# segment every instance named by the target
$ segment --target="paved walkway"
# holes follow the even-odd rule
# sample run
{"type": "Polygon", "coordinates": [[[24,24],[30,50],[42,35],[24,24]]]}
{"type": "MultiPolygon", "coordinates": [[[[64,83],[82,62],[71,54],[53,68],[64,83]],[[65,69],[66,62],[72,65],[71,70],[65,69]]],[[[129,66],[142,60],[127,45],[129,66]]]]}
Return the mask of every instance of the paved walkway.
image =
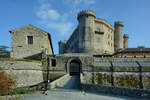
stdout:
{"type": "Polygon", "coordinates": [[[108,95],[100,94],[92,93],[88,93],[82,92],[82,89],[81,91],[79,87],[80,85],[80,77],[78,76],[71,76],[70,78],[63,87],[60,87],[53,91],[47,91],[47,93],[46,94],[42,94],[38,93],[40,94],[25,95],[21,97],[21,100],[150,100],[148,99],[138,98],[134,98],[119,96],[108,95]]]}
{"type": "Polygon", "coordinates": [[[66,89],[80,89],[80,76],[70,76],[70,78],[65,84],[63,87],[59,87],[57,88],[66,89]]]}
{"type": "Polygon", "coordinates": [[[21,97],[21,100],[148,100],[150,99],[136,98],[123,97],[119,96],[105,95],[100,94],[86,93],[76,90],[66,90],[61,89],[53,91],[49,91],[48,90],[47,95],[43,94],[39,94],[25,95],[21,97]]]}

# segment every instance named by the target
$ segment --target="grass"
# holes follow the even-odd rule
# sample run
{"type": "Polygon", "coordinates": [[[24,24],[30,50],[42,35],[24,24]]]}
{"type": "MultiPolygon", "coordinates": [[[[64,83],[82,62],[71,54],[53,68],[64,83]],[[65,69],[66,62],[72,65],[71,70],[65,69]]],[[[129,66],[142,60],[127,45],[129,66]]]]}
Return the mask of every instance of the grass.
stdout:
{"type": "Polygon", "coordinates": [[[34,60],[24,59],[20,59],[8,58],[4,58],[0,57],[0,61],[19,61],[32,62],[41,63],[41,61],[39,60],[34,60]]]}
{"type": "Polygon", "coordinates": [[[24,91],[12,92],[11,95],[15,95],[26,94],[33,94],[41,91],[32,90],[30,91],[24,91]]]}
{"type": "Polygon", "coordinates": [[[19,96],[14,96],[16,97],[11,97],[7,98],[9,97],[5,98],[7,97],[0,98],[0,100],[20,100],[22,98],[19,96]]]}
{"type": "MultiPolygon", "coordinates": [[[[28,94],[32,94],[42,92],[40,91],[35,90],[32,90],[28,91],[16,91],[9,94],[10,95],[15,95],[28,94]]],[[[5,94],[0,95],[1,96],[7,96],[7,94],[3,95],[5,94]]],[[[0,98],[0,100],[1,100],[1,99],[0,98]]]]}

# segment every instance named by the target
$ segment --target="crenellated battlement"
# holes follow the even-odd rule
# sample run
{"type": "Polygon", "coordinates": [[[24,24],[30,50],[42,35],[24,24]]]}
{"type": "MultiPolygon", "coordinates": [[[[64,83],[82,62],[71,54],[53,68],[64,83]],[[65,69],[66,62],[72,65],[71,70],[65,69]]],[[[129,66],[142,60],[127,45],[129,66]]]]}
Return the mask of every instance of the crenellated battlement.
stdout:
{"type": "Polygon", "coordinates": [[[120,26],[124,26],[123,22],[121,21],[117,21],[116,20],[115,25],[120,26]]]}
{"type": "Polygon", "coordinates": [[[128,34],[124,34],[123,38],[124,37],[125,38],[129,38],[129,35],[128,34]]]}
{"type": "Polygon", "coordinates": [[[79,19],[80,15],[81,16],[87,15],[92,16],[96,18],[96,16],[95,12],[94,12],[90,10],[84,10],[80,12],[79,11],[77,19],[79,19]]]}

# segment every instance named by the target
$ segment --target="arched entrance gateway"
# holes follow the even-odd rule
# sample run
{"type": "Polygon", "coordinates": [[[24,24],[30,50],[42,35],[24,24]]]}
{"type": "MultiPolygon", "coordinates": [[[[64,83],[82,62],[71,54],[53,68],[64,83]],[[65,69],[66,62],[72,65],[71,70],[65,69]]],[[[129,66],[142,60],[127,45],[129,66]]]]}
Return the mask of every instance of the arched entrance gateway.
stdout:
{"type": "Polygon", "coordinates": [[[80,76],[81,70],[81,64],[80,60],[76,59],[73,59],[69,60],[68,64],[67,68],[68,66],[68,73],[72,76],[80,76]]]}
{"type": "Polygon", "coordinates": [[[80,73],[80,63],[78,61],[74,60],[72,62],[71,60],[70,66],[70,70],[69,74],[72,75],[78,75],[79,77],[80,73]]]}

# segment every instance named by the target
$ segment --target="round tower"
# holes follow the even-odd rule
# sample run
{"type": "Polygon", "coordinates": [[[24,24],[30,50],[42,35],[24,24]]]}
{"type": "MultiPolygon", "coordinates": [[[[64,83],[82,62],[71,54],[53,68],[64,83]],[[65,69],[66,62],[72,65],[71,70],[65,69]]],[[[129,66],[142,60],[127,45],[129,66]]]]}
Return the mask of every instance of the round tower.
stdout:
{"type": "Polygon", "coordinates": [[[79,24],[78,26],[79,30],[79,52],[86,53],[91,53],[93,49],[93,46],[92,48],[93,44],[91,43],[94,43],[92,38],[94,37],[94,19],[96,18],[96,14],[94,12],[87,10],[79,12],[77,17],[79,24]]]}
{"type": "Polygon", "coordinates": [[[129,37],[128,34],[124,34],[123,38],[124,42],[123,40],[124,44],[124,49],[128,48],[128,41],[129,37]]]}
{"type": "Polygon", "coordinates": [[[119,21],[118,21],[116,23],[115,21],[114,29],[115,27],[114,38],[114,43],[115,51],[117,51],[121,49],[123,49],[123,25],[124,27],[123,22],[119,21]]]}

